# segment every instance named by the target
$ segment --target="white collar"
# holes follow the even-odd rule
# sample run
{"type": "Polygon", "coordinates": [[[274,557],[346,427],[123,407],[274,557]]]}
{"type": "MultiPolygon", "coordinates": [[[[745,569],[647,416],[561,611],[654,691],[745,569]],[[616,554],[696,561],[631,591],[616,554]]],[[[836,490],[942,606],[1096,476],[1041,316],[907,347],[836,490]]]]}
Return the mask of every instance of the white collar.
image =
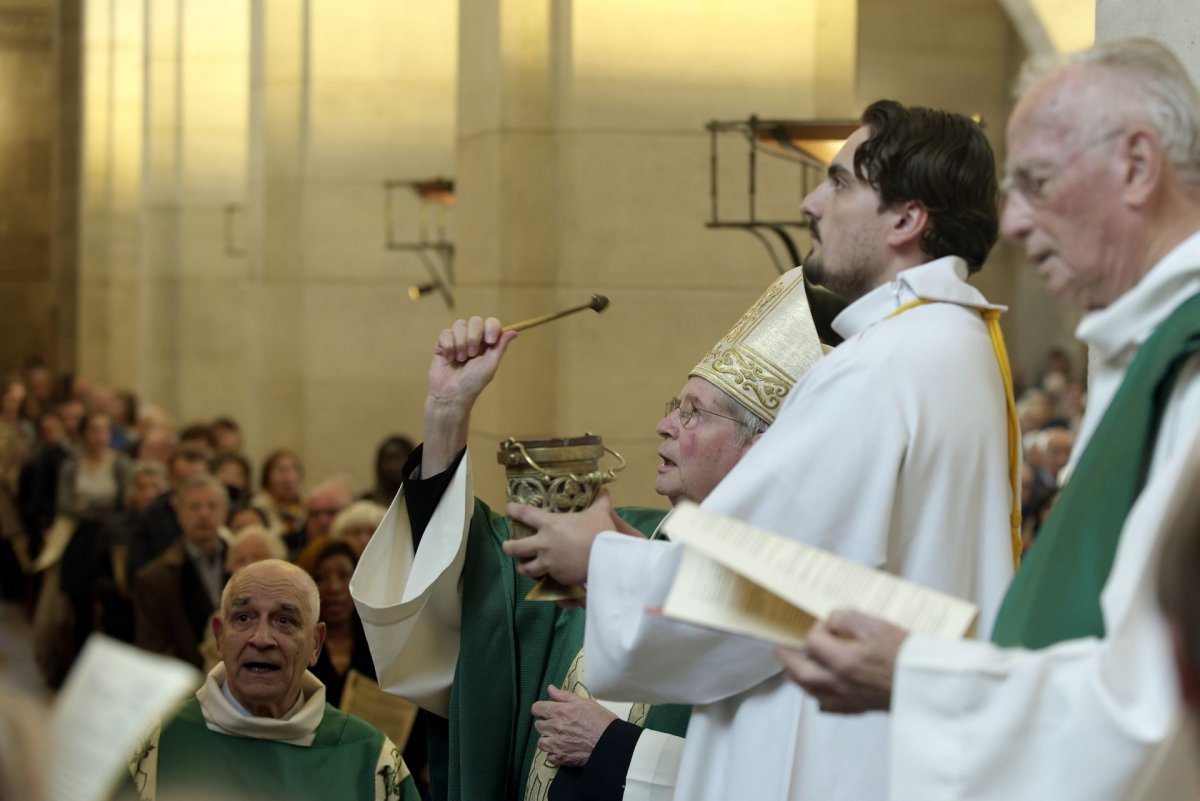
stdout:
{"type": "Polygon", "coordinates": [[[1076,337],[1087,344],[1107,360],[1111,360],[1127,350],[1142,344],[1175,309],[1181,301],[1200,291],[1200,230],[1183,241],[1147,272],[1134,287],[1106,307],[1086,314],[1077,326],[1076,337]]]}
{"type": "Polygon", "coordinates": [[[940,302],[946,302],[978,309],[1007,310],[1004,306],[989,303],[979,291],[965,281],[968,272],[966,262],[957,256],[947,256],[902,271],[892,280],[875,288],[843,310],[832,323],[834,330],[847,339],[886,318],[906,303],[921,299],[940,302]]]}
{"type": "Polygon", "coordinates": [[[226,690],[227,676],[224,664],[219,662],[208,675],[205,682],[196,693],[207,728],[228,735],[277,741],[300,746],[310,746],[315,738],[316,731],[323,719],[325,703],[325,687],[314,675],[306,671],[301,682],[301,697],[285,717],[278,719],[250,715],[226,690]]]}
{"type": "MultiPolygon", "coordinates": [[[[221,689],[225,698],[238,713],[247,718],[256,717],[236,699],[231,690],[228,681],[220,682],[221,689]]],[[[301,691],[294,705],[284,714],[277,719],[281,720],[291,720],[303,706],[305,700],[304,693],[301,691]]]]}

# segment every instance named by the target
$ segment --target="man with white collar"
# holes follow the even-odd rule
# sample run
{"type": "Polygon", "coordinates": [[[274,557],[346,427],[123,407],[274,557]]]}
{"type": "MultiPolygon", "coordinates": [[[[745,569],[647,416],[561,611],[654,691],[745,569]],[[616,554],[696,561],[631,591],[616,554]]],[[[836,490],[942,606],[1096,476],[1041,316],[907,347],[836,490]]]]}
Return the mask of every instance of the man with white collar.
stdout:
{"type": "MultiPolygon", "coordinates": [[[[996,182],[993,154],[978,124],[957,115],[882,101],[873,104],[828,169],[827,178],[804,202],[817,252],[804,264],[809,276],[852,303],[832,324],[847,339],[799,379],[771,428],[708,497],[703,506],[972,601],[989,620],[1014,570],[1016,433],[997,329],[989,319],[999,311],[963,279],[981,266],[997,236],[996,182]]],[[[691,801],[743,798],[759,801],[869,801],[886,797],[887,719],[844,719],[825,715],[785,677],[771,645],[672,622],[645,611],[661,605],[677,566],[678,547],[604,533],[595,541],[589,564],[556,551],[579,539],[570,520],[509,506],[510,515],[540,530],[534,537],[505,544],[509,554],[530,560],[518,569],[532,574],[547,569],[563,582],[588,581],[587,648],[590,685],[599,695],[694,703],[675,798],[691,801]]]]}
{"type": "Polygon", "coordinates": [[[381,732],[355,717],[341,713],[325,703],[325,688],[306,668],[315,664],[324,640],[324,624],[319,622],[319,598],[316,585],[306,572],[282,560],[266,560],[242,568],[227,583],[222,597],[221,616],[212,622],[221,661],[209,674],[204,685],[169,721],[151,733],[129,764],[131,778],[142,801],[163,797],[364,801],[418,801],[419,795],[396,746],[381,732]]]}
{"type": "Polygon", "coordinates": [[[1117,40],[1077,54],[1033,84],[1018,103],[1008,125],[1009,188],[1002,221],[1005,236],[1022,242],[1051,293],[1088,311],[1075,333],[1093,352],[1088,408],[1069,468],[1069,478],[995,618],[993,644],[948,642],[916,636],[862,614],[837,612],[809,637],[808,656],[781,651],[791,674],[833,711],[892,710],[891,798],[1002,801],[1020,798],[1058,801],[1197,797],[1193,749],[1179,739],[1182,703],[1174,680],[1169,631],[1155,602],[1155,557],[1163,538],[1195,495],[1200,446],[1200,93],[1172,52],[1150,40],[1117,40]]]}

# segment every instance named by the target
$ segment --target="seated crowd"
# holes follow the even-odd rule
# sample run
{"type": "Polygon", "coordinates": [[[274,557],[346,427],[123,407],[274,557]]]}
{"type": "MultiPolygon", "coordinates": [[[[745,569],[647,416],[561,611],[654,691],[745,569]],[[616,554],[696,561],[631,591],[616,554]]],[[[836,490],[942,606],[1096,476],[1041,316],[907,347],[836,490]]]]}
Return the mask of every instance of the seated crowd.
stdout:
{"type": "MultiPolygon", "coordinates": [[[[228,695],[253,713],[243,696],[250,684],[234,682],[229,653],[221,653],[222,629],[230,631],[229,608],[221,602],[234,577],[251,564],[273,560],[303,598],[310,583],[317,599],[315,616],[303,626],[321,630],[312,659],[297,659],[295,676],[279,685],[288,709],[300,702],[291,690],[314,679],[321,686],[324,700],[337,709],[349,674],[356,671],[373,682],[374,669],[347,585],[358,559],[400,485],[400,470],[413,444],[403,436],[387,436],[377,450],[374,486],[358,492],[349,478],[340,474],[315,482],[306,494],[303,462],[294,451],[279,448],[266,457],[257,476],[245,452],[239,423],[227,416],[177,427],[159,406],[139,405],[133,393],[115,392],[72,375],[55,382],[46,367],[33,360],[24,371],[3,381],[0,414],[0,572],[5,599],[23,606],[33,619],[35,659],[48,686],[59,687],[90,633],[98,631],[150,651],[181,659],[207,671],[229,671],[228,695]]],[[[422,795],[428,792],[423,723],[418,720],[394,765],[375,742],[367,774],[392,764],[391,797],[401,797],[399,767],[406,763],[422,795]]]]}

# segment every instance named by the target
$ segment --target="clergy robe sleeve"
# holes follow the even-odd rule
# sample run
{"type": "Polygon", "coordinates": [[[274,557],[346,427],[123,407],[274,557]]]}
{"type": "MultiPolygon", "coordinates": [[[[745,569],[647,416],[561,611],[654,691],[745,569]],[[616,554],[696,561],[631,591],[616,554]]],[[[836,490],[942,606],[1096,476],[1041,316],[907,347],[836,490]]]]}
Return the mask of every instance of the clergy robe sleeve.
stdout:
{"type": "Polygon", "coordinates": [[[648,608],[662,606],[677,566],[678,547],[662,541],[647,541],[607,532],[596,539],[589,563],[589,598],[585,648],[590,689],[599,696],[616,700],[635,698],[646,703],[708,703],[742,689],[739,680],[732,689],[707,690],[704,679],[694,683],[676,681],[683,674],[702,676],[710,672],[735,671],[742,677],[749,671],[749,687],[781,670],[769,644],[736,637],[741,653],[713,648],[714,632],[645,613],[648,608]],[[651,645],[658,637],[670,637],[671,648],[638,647],[642,642],[651,645]],[[603,603],[595,603],[594,590],[603,586],[603,603]]]}
{"type": "Polygon", "coordinates": [[[410,530],[412,535],[414,548],[419,548],[420,541],[438,505],[451,483],[466,452],[465,448],[459,452],[446,470],[434,476],[427,477],[414,475],[419,472],[423,450],[423,444],[418,446],[408,457],[403,468],[403,475],[408,476],[403,483],[410,530]]]}
{"type": "MultiPolygon", "coordinates": [[[[1155,780],[1155,770],[1177,771],[1180,710],[1167,630],[1155,603],[1154,592],[1159,534],[1177,506],[1200,480],[1200,442],[1182,482],[1179,455],[1151,481],[1126,520],[1112,572],[1101,598],[1107,636],[1063,642],[1043,650],[1001,649],[989,644],[910,637],[901,651],[893,692],[890,777],[894,801],[1007,801],[1018,798],[1088,801],[1144,797],[1139,787],[1155,780]]],[[[1183,770],[1182,781],[1171,788],[1169,798],[1196,798],[1195,775],[1183,770]]],[[[1194,769],[1193,752],[1183,758],[1194,769]]]]}
{"type": "Polygon", "coordinates": [[[431,517],[419,550],[415,554],[404,487],[398,494],[364,552],[351,582],[351,592],[363,624],[381,688],[404,697],[443,717],[448,715],[450,694],[459,650],[461,599],[459,581],[464,563],[468,529],[474,499],[471,490],[470,456],[462,460],[431,517]]]}
{"type": "Polygon", "coordinates": [[[623,720],[615,720],[605,730],[582,769],[560,769],[549,792],[549,800],[570,799],[574,801],[672,801],[684,738],[638,726],[623,720]]]}

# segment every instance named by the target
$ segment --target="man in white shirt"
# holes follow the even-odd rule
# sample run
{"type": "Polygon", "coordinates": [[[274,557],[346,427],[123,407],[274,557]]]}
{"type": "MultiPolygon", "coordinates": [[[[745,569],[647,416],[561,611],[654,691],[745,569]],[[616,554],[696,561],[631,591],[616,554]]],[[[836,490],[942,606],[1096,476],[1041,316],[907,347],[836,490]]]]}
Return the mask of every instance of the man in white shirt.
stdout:
{"type": "Polygon", "coordinates": [[[1174,679],[1168,632],[1154,599],[1155,556],[1161,535],[1196,491],[1200,445],[1200,95],[1173,53],[1148,39],[1104,43],[1077,55],[1033,84],[1016,106],[1008,128],[1008,193],[1002,223],[1005,236],[1022,242],[1052,293],[1088,311],[1076,332],[1094,353],[1088,408],[1058,504],[1016,577],[996,620],[993,645],[921,638],[852,611],[836,612],[810,635],[805,654],[780,650],[790,674],[829,711],[892,710],[891,799],[1101,799],[1193,797],[1192,749],[1179,745],[1180,703],[1174,679]]]}
{"type": "MultiPolygon", "coordinates": [[[[1009,455],[1007,393],[988,318],[999,311],[963,279],[981,266],[997,235],[995,168],[990,147],[978,125],[957,115],[881,101],[866,109],[862,127],[848,140],[828,169],[828,178],[803,202],[817,251],[804,265],[809,276],[852,303],[832,324],[846,340],[799,379],[774,424],[704,502],[702,506],[971,600],[990,618],[1012,574],[1015,465],[1009,455]]],[[[888,732],[884,716],[851,720],[825,715],[786,678],[769,644],[709,631],[646,614],[646,608],[660,606],[678,565],[678,547],[609,534],[599,536],[586,559],[591,532],[572,531],[572,520],[509,507],[509,514],[541,530],[537,536],[504,545],[510,555],[533,559],[518,568],[530,574],[546,569],[562,581],[589,583],[585,647],[591,689],[609,697],[693,703],[675,799],[858,801],[885,797],[888,732]],[[583,560],[559,551],[582,540],[583,560]]]]}

